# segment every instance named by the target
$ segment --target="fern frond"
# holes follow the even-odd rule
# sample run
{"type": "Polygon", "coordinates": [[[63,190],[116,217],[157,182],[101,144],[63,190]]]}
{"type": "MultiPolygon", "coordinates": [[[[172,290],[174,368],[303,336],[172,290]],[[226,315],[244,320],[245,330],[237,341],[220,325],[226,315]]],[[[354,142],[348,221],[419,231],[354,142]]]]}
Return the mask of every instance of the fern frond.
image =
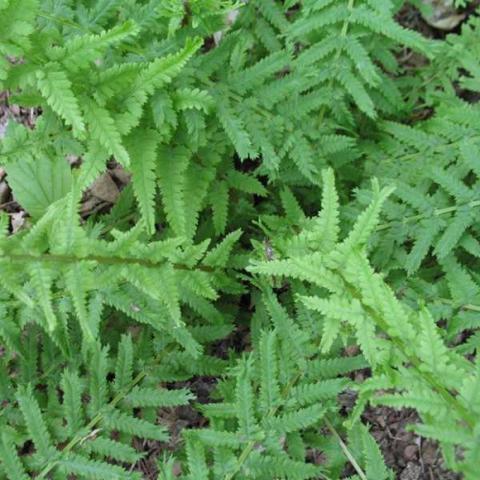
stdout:
{"type": "Polygon", "coordinates": [[[236,230],[236,231],[229,233],[221,242],[208,252],[204,259],[202,263],[206,266],[213,267],[226,267],[231,254],[233,248],[240,238],[243,232],[240,230],[236,230]]]}
{"type": "Polygon", "coordinates": [[[340,379],[330,379],[321,381],[314,383],[303,383],[300,385],[293,388],[290,393],[290,399],[288,403],[290,407],[303,406],[315,403],[321,400],[332,399],[336,399],[337,397],[349,384],[348,380],[342,378],[340,379]]]}
{"type": "Polygon", "coordinates": [[[142,454],[137,451],[132,447],[123,443],[102,437],[98,437],[91,440],[85,441],[82,445],[83,449],[87,451],[92,452],[105,458],[109,458],[123,462],[127,462],[133,464],[137,463],[142,458],[142,454]]]}
{"type": "Polygon", "coordinates": [[[315,405],[303,408],[300,408],[294,412],[286,413],[278,416],[268,421],[268,427],[278,432],[287,433],[304,429],[318,422],[326,413],[325,408],[321,405],[315,405]]]}
{"type": "Polygon", "coordinates": [[[96,333],[93,325],[90,324],[90,320],[87,308],[87,301],[89,278],[91,276],[91,272],[88,266],[84,263],[78,263],[67,272],[66,281],[67,290],[71,296],[73,303],[84,337],[87,342],[93,343],[96,337],[96,333]]]}
{"type": "Polygon", "coordinates": [[[156,187],[155,182],[156,178],[157,154],[158,135],[153,130],[144,130],[137,132],[126,140],[126,146],[131,161],[132,179],[134,191],[139,207],[141,213],[145,223],[147,232],[153,235],[155,228],[155,209],[154,200],[156,187]]]}
{"type": "Polygon", "coordinates": [[[89,391],[90,401],[88,407],[93,414],[102,410],[107,403],[108,395],[107,375],[108,371],[108,347],[100,348],[97,346],[92,346],[93,351],[91,357],[91,372],[89,386],[89,391]]]}
{"type": "Polygon", "coordinates": [[[275,478],[279,478],[300,480],[317,478],[321,473],[322,469],[315,465],[293,460],[284,455],[279,457],[265,455],[260,457],[258,456],[252,458],[248,465],[248,470],[250,470],[259,478],[263,478],[268,475],[275,475],[275,478]]]}
{"type": "Polygon", "coordinates": [[[184,198],[185,172],[187,168],[190,157],[188,151],[184,149],[161,149],[159,152],[159,158],[157,164],[157,173],[160,190],[168,222],[177,236],[184,236],[186,231],[185,203],[184,198]]]}
{"type": "Polygon", "coordinates": [[[156,388],[136,387],[124,398],[126,403],[133,407],[165,407],[188,404],[190,400],[195,398],[189,390],[184,389],[170,390],[156,388]]]}
{"type": "Polygon", "coordinates": [[[120,391],[129,385],[133,378],[133,345],[131,335],[123,335],[119,343],[115,369],[115,376],[114,387],[116,391],[120,391]]]}
{"type": "Polygon", "coordinates": [[[333,172],[330,168],[326,170],[322,171],[323,188],[322,195],[322,209],[318,219],[318,230],[323,234],[320,241],[324,250],[328,252],[338,241],[339,229],[339,205],[338,196],[336,190],[333,172]]]}
{"type": "Polygon", "coordinates": [[[208,480],[208,469],[206,457],[204,449],[201,443],[187,436],[186,451],[188,463],[189,471],[189,479],[194,480],[208,480]]]}
{"type": "Polygon", "coordinates": [[[255,156],[250,138],[241,119],[236,117],[233,110],[225,99],[218,99],[218,103],[216,112],[219,120],[235,148],[240,158],[244,159],[255,156]]]}
{"type": "Polygon", "coordinates": [[[239,434],[245,438],[250,439],[257,429],[256,422],[254,415],[254,397],[251,383],[252,367],[252,357],[251,357],[244,360],[238,367],[238,376],[235,395],[235,407],[237,414],[239,425],[239,434]]]}
{"type": "Polygon", "coordinates": [[[86,122],[88,126],[91,137],[101,145],[109,154],[114,156],[122,165],[128,167],[130,163],[130,157],[122,142],[120,134],[110,113],[104,108],[89,99],[83,99],[82,106],[86,122]]]}
{"type": "Polygon", "coordinates": [[[68,434],[71,435],[75,434],[84,424],[82,400],[82,393],[83,389],[77,372],[65,370],[62,376],[61,383],[60,383],[63,393],[63,403],[64,415],[67,421],[68,434]]]}
{"type": "Polygon", "coordinates": [[[260,405],[263,412],[265,414],[269,412],[275,407],[276,407],[280,398],[280,389],[278,383],[277,372],[278,368],[277,363],[276,340],[276,336],[273,332],[267,333],[265,331],[260,339],[260,370],[261,374],[260,395],[260,405]]]}
{"type": "Polygon", "coordinates": [[[137,88],[151,95],[155,89],[167,83],[171,82],[174,77],[182,70],[188,61],[193,55],[202,45],[202,40],[198,38],[189,38],[185,44],[184,48],[177,53],[155,60],[142,72],[137,81],[134,90],[137,88]]]}
{"type": "Polygon", "coordinates": [[[52,302],[52,290],[54,275],[52,271],[40,263],[33,263],[30,267],[30,271],[33,285],[38,291],[39,300],[46,319],[49,330],[53,331],[57,325],[57,321],[52,302]]]}
{"type": "Polygon", "coordinates": [[[1,436],[0,447],[1,464],[8,480],[26,480],[29,478],[23,466],[16,450],[13,442],[6,432],[2,432],[1,436]]]}
{"type": "Polygon", "coordinates": [[[31,386],[27,386],[23,387],[20,387],[17,393],[17,398],[19,406],[25,420],[26,427],[34,443],[40,457],[44,460],[49,460],[55,456],[51,437],[46,425],[41,411],[37,401],[33,394],[31,386]]]}
{"type": "Polygon", "coordinates": [[[75,73],[79,70],[87,67],[94,61],[99,59],[104,51],[111,45],[117,44],[129,37],[134,36],[139,33],[138,27],[131,20],[107,30],[97,35],[82,35],[76,36],[66,42],[62,48],[51,52],[51,56],[55,58],[56,61],[60,61],[70,72],[75,73]]]}
{"type": "Polygon", "coordinates": [[[168,434],[163,426],[155,425],[145,420],[131,416],[127,414],[116,411],[109,411],[102,418],[102,423],[108,430],[116,430],[127,434],[139,436],[149,439],[160,441],[166,441],[168,438],[168,434]]]}
{"type": "Polygon", "coordinates": [[[381,190],[380,189],[377,181],[373,180],[372,185],[374,192],[374,199],[369,206],[358,218],[354,226],[349,235],[342,244],[344,248],[352,248],[364,245],[377,225],[382,205],[388,197],[393,192],[393,188],[389,188],[381,190]]]}
{"type": "Polygon", "coordinates": [[[210,195],[210,199],[212,207],[213,214],[212,219],[216,234],[220,235],[224,233],[227,225],[228,216],[229,200],[229,191],[228,186],[226,182],[222,182],[221,184],[216,186],[213,190],[210,195]]]}
{"type": "Polygon", "coordinates": [[[79,105],[79,101],[72,90],[72,84],[64,71],[58,68],[54,63],[50,68],[45,71],[38,71],[36,76],[38,87],[41,93],[45,98],[47,103],[59,116],[63,118],[67,125],[72,126],[75,136],[81,136],[85,130],[85,125],[79,105]]]}
{"type": "Polygon", "coordinates": [[[96,460],[91,460],[79,455],[69,454],[66,458],[59,460],[57,465],[60,472],[65,475],[71,474],[80,475],[86,478],[94,480],[104,480],[105,478],[130,479],[141,479],[140,475],[136,473],[130,472],[119,466],[110,464],[96,460]]]}

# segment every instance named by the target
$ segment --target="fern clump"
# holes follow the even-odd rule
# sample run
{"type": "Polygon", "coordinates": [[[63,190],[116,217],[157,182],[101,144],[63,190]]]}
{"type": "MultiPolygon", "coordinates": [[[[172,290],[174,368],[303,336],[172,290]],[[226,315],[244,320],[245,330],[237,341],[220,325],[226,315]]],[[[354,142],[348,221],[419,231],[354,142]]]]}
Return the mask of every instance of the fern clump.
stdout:
{"type": "MultiPolygon", "coordinates": [[[[458,435],[457,439],[467,451],[465,464],[460,463],[462,469],[472,469],[476,451],[476,431],[478,425],[469,396],[462,393],[464,386],[478,381],[477,367],[446,347],[429,311],[423,307],[417,313],[396,299],[394,293],[369,263],[365,249],[369,237],[377,225],[381,208],[390,193],[389,189],[380,190],[376,182],[373,186],[373,196],[371,204],[359,217],[347,237],[340,242],[338,236],[338,202],[331,171],[325,171],[324,176],[324,207],[319,216],[301,233],[286,244],[284,254],[287,258],[256,265],[249,270],[264,275],[282,275],[313,284],[314,290],[319,288],[328,295],[306,295],[302,292],[297,299],[308,308],[323,315],[320,350],[328,353],[340,335],[354,335],[366,360],[371,364],[374,375],[361,386],[358,407],[368,398],[378,404],[416,408],[425,423],[416,427],[418,432],[444,442],[444,449],[449,452],[452,465],[457,467],[452,448],[456,443],[454,432],[458,435]],[[374,395],[379,390],[397,390],[398,394],[374,395]]],[[[354,414],[350,422],[358,420],[354,414]]]]}
{"type": "Polygon", "coordinates": [[[390,480],[401,477],[395,464],[385,465],[382,449],[362,416],[367,407],[415,408],[420,420],[409,429],[439,444],[447,468],[476,480],[479,449],[480,241],[477,214],[480,204],[479,62],[474,50],[480,37],[478,18],[468,17],[458,32],[433,41],[396,21],[404,1],[333,0],[202,0],[159,2],[152,0],[0,1],[0,86],[6,109],[14,107],[0,145],[0,354],[0,478],[210,480],[331,479],[390,480]],[[114,171],[118,196],[92,212],[88,205],[96,184],[114,171]],[[27,219],[19,229],[13,220],[18,213],[27,219]],[[19,122],[26,108],[34,121],[19,122]]]}

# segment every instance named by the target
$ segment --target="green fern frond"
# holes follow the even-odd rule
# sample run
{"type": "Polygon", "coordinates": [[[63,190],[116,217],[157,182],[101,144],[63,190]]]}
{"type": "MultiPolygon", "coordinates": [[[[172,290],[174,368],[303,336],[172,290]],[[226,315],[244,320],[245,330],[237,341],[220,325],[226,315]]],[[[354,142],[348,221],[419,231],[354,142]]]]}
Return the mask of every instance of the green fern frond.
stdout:
{"type": "Polygon", "coordinates": [[[306,428],[317,423],[325,414],[325,408],[320,405],[315,405],[307,407],[300,408],[293,412],[282,414],[272,419],[267,423],[268,427],[280,433],[287,433],[306,428]]]}
{"type": "Polygon", "coordinates": [[[129,472],[120,466],[114,465],[96,460],[91,460],[79,455],[69,454],[66,458],[58,461],[58,468],[61,473],[65,475],[71,474],[80,475],[86,478],[94,480],[102,480],[106,478],[129,479],[139,479],[141,478],[139,474],[133,472],[129,472]]]}
{"type": "Polygon", "coordinates": [[[251,357],[244,360],[238,367],[238,377],[235,395],[236,396],[235,407],[237,414],[239,425],[239,433],[242,438],[250,439],[257,430],[256,421],[254,417],[254,397],[251,382],[252,359],[251,357]]]}
{"type": "Polygon", "coordinates": [[[65,72],[57,67],[58,65],[53,64],[47,71],[37,71],[37,85],[42,95],[45,99],[47,103],[59,116],[63,118],[67,125],[71,126],[75,135],[80,136],[85,132],[85,123],[80,108],[78,99],[72,90],[72,84],[65,72]]]}
{"type": "Polygon", "coordinates": [[[49,460],[55,456],[52,444],[52,440],[38,403],[33,394],[31,386],[26,386],[18,389],[17,395],[17,399],[21,411],[25,420],[25,424],[30,436],[35,444],[38,454],[44,461],[49,460]]]}
{"type": "Polygon", "coordinates": [[[188,478],[192,480],[196,479],[201,480],[208,480],[208,469],[206,457],[204,449],[201,443],[192,439],[187,436],[186,449],[187,458],[188,462],[189,474],[188,478]]]}
{"type": "Polygon", "coordinates": [[[85,119],[88,126],[91,137],[101,145],[109,154],[114,156],[119,162],[128,167],[130,163],[130,158],[128,153],[123,145],[120,134],[110,113],[104,108],[90,100],[86,99],[81,101],[85,119]]]}
{"type": "Polygon", "coordinates": [[[126,403],[133,407],[165,407],[188,404],[194,397],[189,390],[184,389],[170,390],[156,388],[136,387],[124,398],[126,403]]]}
{"type": "Polygon", "coordinates": [[[29,478],[23,466],[16,450],[13,442],[6,432],[2,432],[0,444],[1,460],[1,464],[8,480],[12,480],[16,479],[21,480],[26,480],[29,478]]]}
{"type": "Polygon", "coordinates": [[[61,49],[54,49],[50,54],[56,61],[60,61],[70,72],[74,73],[83,68],[87,68],[90,64],[99,59],[107,48],[139,33],[139,29],[134,22],[128,21],[109,30],[104,31],[98,35],[82,35],[76,36],[66,42],[61,49]]]}
{"type": "Polygon", "coordinates": [[[168,438],[168,434],[163,426],[155,425],[145,420],[138,418],[116,411],[112,411],[106,413],[102,418],[102,423],[108,430],[116,430],[127,434],[140,436],[144,438],[160,441],[166,441],[168,438]]]}
{"type": "Polygon", "coordinates": [[[82,395],[83,387],[77,373],[72,371],[65,370],[60,383],[63,393],[63,403],[64,415],[67,421],[67,426],[68,434],[71,435],[75,434],[84,424],[82,400],[82,395]]]}
{"type": "Polygon", "coordinates": [[[184,197],[185,173],[190,158],[189,152],[184,149],[170,150],[172,149],[161,149],[159,152],[159,158],[157,164],[157,173],[159,185],[167,219],[175,234],[183,237],[186,233],[185,203],[184,197]]]}
{"type": "Polygon", "coordinates": [[[212,207],[213,214],[212,219],[216,234],[220,235],[224,233],[227,225],[228,216],[229,200],[229,191],[228,186],[226,182],[222,182],[221,184],[216,186],[213,190],[210,195],[210,199],[212,207]]]}
{"type": "Polygon", "coordinates": [[[131,335],[123,335],[119,343],[115,369],[115,378],[114,387],[117,392],[129,386],[133,378],[133,345],[131,335]]]}
{"type": "Polygon", "coordinates": [[[30,270],[33,285],[38,291],[38,296],[40,300],[42,309],[46,318],[49,331],[54,331],[57,324],[57,320],[52,303],[52,290],[53,282],[55,277],[52,271],[39,263],[35,263],[31,265],[30,270]]]}
{"type": "Polygon", "coordinates": [[[210,267],[227,267],[227,263],[230,257],[233,248],[240,238],[242,234],[242,230],[236,230],[236,231],[229,233],[221,242],[208,252],[203,261],[203,265],[210,267]]]}
{"type": "Polygon", "coordinates": [[[264,332],[260,340],[260,370],[261,374],[260,395],[260,403],[263,413],[266,414],[276,407],[280,397],[280,389],[278,383],[277,373],[278,369],[277,363],[276,336],[273,332],[268,333],[264,332]]]}
{"type": "Polygon", "coordinates": [[[131,446],[103,437],[98,437],[91,440],[87,440],[82,444],[82,448],[88,452],[92,452],[104,458],[108,458],[120,461],[121,462],[127,462],[135,465],[143,456],[131,446]]]}
{"type": "Polygon", "coordinates": [[[156,217],[154,201],[156,188],[155,182],[156,178],[155,174],[157,166],[157,146],[159,138],[153,130],[143,130],[138,132],[126,140],[126,146],[131,162],[131,168],[133,176],[132,180],[135,194],[139,207],[141,213],[145,223],[147,232],[153,234],[155,227],[155,221],[156,217]]]}

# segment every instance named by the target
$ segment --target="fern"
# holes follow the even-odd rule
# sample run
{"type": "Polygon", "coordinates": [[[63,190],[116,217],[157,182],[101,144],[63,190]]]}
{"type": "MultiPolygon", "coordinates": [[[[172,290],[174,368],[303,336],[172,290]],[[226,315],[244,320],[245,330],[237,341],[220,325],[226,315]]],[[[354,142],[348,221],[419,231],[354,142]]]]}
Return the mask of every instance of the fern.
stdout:
{"type": "Polygon", "coordinates": [[[155,174],[156,154],[158,138],[154,131],[145,131],[131,139],[130,153],[134,189],[142,216],[145,222],[147,233],[153,234],[155,226],[155,217],[154,204],[156,188],[155,183],[155,174]]]}
{"type": "MultiPolygon", "coordinates": [[[[193,398],[188,391],[170,391],[141,386],[141,382],[148,384],[148,375],[142,372],[130,380],[123,388],[118,381],[111,385],[113,390],[109,392],[107,352],[96,349],[92,357],[92,365],[96,365],[91,374],[88,383],[88,404],[84,405],[86,379],[80,377],[78,372],[65,370],[62,375],[61,386],[64,394],[62,408],[54,410],[59,419],[49,418],[49,425],[57,425],[62,418],[66,419],[68,429],[55,429],[50,433],[45,422],[43,414],[31,388],[19,388],[17,398],[25,421],[16,427],[26,429],[36,448],[37,470],[41,476],[46,476],[51,470],[80,474],[90,478],[103,478],[114,475],[131,479],[130,474],[123,468],[107,463],[101,459],[117,459],[134,463],[142,456],[129,444],[133,434],[161,440],[167,439],[167,434],[163,428],[133,415],[133,408],[184,404],[193,398]],[[121,441],[109,439],[109,432],[113,429],[130,434],[121,441]],[[59,449],[55,447],[62,443],[67,447],[59,449]]],[[[22,471],[21,461],[9,446],[4,460],[10,472],[22,471]]],[[[133,363],[133,356],[128,360],[119,356],[125,354],[119,352],[117,364],[122,361],[133,363]]],[[[129,341],[125,336],[122,345],[129,341]]]]}
{"type": "MultiPolygon", "coordinates": [[[[248,474],[255,478],[262,478],[268,471],[282,478],[313,478],[323,472],[318,466],[303,463],[304,458],[293,459],[281,446],[284,441],[293,440],[298,431],[300,442],[307,441],[308,431],[315,431],[312,427],[322,420],[326,412],[332,408],[331,400],[346,387],[348,382],[340,382],[333,380],[324,380],[313,386],[306,375],[298,367],[292,371],[281,375],[279,368],[280,363],[279,353],[288,346],[275,331],[264,331],[259,340],[260,356],[250,356],[241,360],[236,368],[230,372],[230,377],[221,388],[226,396],[225,404],[206,404],[202,409],[209,418],[211,427],[203,430],[193,431],[188,434],[188,441],[201,455],[204,463],[210,451],[213,456],[215,478],[233,478],[238,474],[248,474]],[[259,388],[260,402],[256,401],[254,393],[259,388]],[[223,458],[239,459],[221,464],[223,458]]],[[[198,469],[198,457],[188,453],[187,449],[189,467],[191,477],[198,469]]],[[[289,353],[288,358],[293,360],[295,353],[289,353]]]]}
{"type": "MultiPolygon", "coordinates": [[[[324,274],[317,270],[303,271],[302,279],[329,292],[323,298],[318,296],[299,296],[299,300],[309,308],[319,312],[324,316],[323,349],[327,351],[343,329],[348,335],[350,325],[363,353],[383,383],[383,388],[397,389],[400,394],[387,394],[374,399],[374,403],[382,403],[396,407],[407,406],[418,409],[426,426],[419,426],[419,431],[426,436],[430,430],[435,439],[443,440],[439,432],[447,430],[457,432],[455,438],[451,438],[450,444],[461,443],[466,449],[472,449],[475,442],[476,420],[459,395],[451,393],[460,389],[464,378],[473,378],[475,374],[474,366],[447,348],[429,312],[425,310],[413,311],[398,301],[389,287],[369,264],[365,254],[366,235],[374,230],[379,214],[379,207],[386,199],[387,191],[379,191],[377,186],[374,190],[371,204],[358,218],[349,235],[328,252],[318,256],[315,250],[300,257],[302,263],[306,259],[324,269],[324,274]],[[399,372],[385,375],[393,366],[399,372]],[[388,343],[378,334],[387,335],[388,343]],[[405,367],[405,363],[411,364],[410,368],[405,367]]],[[[279,270],[276,266],[282,262],[281,273],[291,277],[298,262],[294,250],[292,258],[260,264],[249,269],[264,275],[277,275],[279,270]]],[[[333,198],[323,198],[327,208],[331,202],[333,198]]],[[[366,398],[372,398],[366,381],[366,398]]],[[[336,194],[331,189],[328,195],[335,198],[336,194]]],[[[462,468],[452,462],[452,467],[462,468]]],[[[313,233],[317,226],[313,223],[313,233]]]]}
{"type": "Polygon", "coordinates": [[[405,1],[347,0],[149,1],[123,0],[0,1],[0,83],[2,94],[0,193],[0,477],[5,478],[139,478],[145,461],[161,480],[188,479],[352,478],[389,480],[403,473],[388,469],[362,415],[367,404],[416,409],[421,420],[411,429],[438,442],[448,467],[469,479],[477,478],[480,322],[479,232],[475,216],[480,205],[478,108],[475,102],[479,88],[479,20],[472,14],[456,32],[431,41],[396,21],[405,1]],[[106,174],[114,178],[120,193],[114,204],[87,209],[96,179],[106,174]],[[14,213],[21,211],[26,223],[17,230],[14,213]]]}

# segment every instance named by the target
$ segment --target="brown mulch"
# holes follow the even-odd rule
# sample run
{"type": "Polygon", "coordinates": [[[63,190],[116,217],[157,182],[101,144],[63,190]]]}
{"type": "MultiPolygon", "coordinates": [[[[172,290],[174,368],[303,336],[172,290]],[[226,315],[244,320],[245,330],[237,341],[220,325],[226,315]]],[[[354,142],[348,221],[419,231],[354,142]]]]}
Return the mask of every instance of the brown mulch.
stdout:
{"type": "Polygon", "coordinates": [[[0,93],[0,140],[5,135],[5,131],[9,121],[13,120],[30,128],[34,128],[36,119],[39,113],[38,109],[34,108],[28,108],[20,107],[17,105],[10,104],[9,100],[10,94],[5,91],[0,93]]]}
{"type": "Polygon", "coordinates": [[[397,480],[460,480],[461,476],[450,471],[445,468],[440,450],[435,442],[423,438],[408,430],[409,425],[420,423],[420,419],[415,411],[410,409],[395,410],[387,407],[368,407],[363,416],[365,423],[369,424],[371,433],[377,441],[383,453],[387,466],[395,470],[397,480]]]}

